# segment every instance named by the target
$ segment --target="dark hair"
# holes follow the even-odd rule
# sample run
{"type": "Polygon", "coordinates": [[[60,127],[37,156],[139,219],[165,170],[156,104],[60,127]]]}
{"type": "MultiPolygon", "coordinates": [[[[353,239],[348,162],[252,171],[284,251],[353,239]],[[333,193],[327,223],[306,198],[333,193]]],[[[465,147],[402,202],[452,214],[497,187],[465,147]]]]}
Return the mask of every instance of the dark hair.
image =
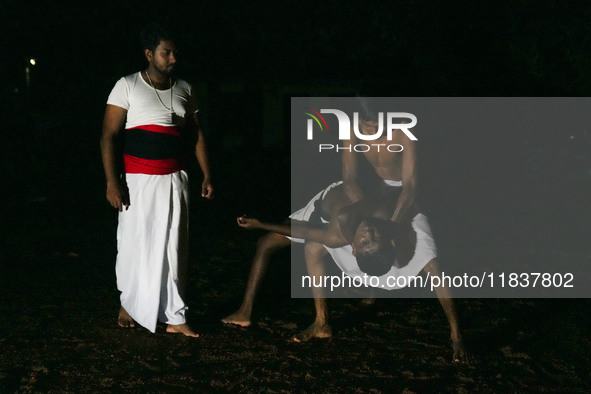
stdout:
{"type": "Polygon", "coordinates": [[[380,249],[364,253],[358,253],[356,256],[357,263],[360,269],[365,273],[372,276],[381,276],[388,272],[395,263],[396,255],[396,249],[392,244],[383,245],[380,249]]]}
{"type": "Polygon", "coordinates": [[[155,23],[150,23],[144,27],[140,33],[140,44],[143,49],[148,49],[154,51],[159,44],[161,40],[166,40],[175,41],[175,36],[173,31],[167,26],[163,24],[155,23]]]}

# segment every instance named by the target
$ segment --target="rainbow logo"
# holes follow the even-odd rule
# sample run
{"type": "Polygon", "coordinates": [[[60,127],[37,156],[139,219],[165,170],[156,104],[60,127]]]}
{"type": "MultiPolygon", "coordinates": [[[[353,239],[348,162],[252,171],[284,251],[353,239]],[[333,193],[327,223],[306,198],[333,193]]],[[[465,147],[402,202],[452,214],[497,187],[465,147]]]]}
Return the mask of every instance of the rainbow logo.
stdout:
{"type": "Polygon", "coordinates": [[[305,112],[305,114],[311,117],[319,126],[322,132],[326,128],[327,132],[328,131],[328,127],[326,121],[322,115],[318,112],[310,108],[306,107],[304,107],[304,109],[309,112],[305,112]],[[324,128],[323,126],[324,123],[324,128]]]}

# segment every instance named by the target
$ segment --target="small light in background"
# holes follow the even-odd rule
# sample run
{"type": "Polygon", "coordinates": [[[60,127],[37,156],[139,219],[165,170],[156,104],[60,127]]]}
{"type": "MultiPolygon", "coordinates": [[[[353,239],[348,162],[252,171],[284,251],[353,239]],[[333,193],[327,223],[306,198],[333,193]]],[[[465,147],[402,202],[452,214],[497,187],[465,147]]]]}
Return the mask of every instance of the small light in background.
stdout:
{"type": "Polygon", "coordinates": [[[34,66],[36,65],[36,59],[34,58],[30,58],[28,62],[31,65],[29,66],[28,64],[25,68],[25,72],[26,86],[29,87],[30,87],[31,83],[31,78],[30,73],[31,75],[31,70],[30,66],[34,66]]]}

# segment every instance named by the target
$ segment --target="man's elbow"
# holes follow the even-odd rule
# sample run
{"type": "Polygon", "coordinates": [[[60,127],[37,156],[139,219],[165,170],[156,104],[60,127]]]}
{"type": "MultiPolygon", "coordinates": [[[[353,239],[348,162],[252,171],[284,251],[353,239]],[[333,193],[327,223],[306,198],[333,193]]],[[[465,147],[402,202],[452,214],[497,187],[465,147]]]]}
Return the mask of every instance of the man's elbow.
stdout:
{"type": "Polygon", "coordinates": [[[111,141],[111,138],[108,137],[104,134],[106,133],[102,133],[99,139],[99,141],[101,149],[105,149],[106,148],[110,145],[111,141]]]}
{"type": "Polygon", "coordinates": [[[335,236],[328,236],[330,237],[326,237],[322,243],[326,246],[332,248],[337,248],[347,245],[346,241],[339,237],[335,236]]]}

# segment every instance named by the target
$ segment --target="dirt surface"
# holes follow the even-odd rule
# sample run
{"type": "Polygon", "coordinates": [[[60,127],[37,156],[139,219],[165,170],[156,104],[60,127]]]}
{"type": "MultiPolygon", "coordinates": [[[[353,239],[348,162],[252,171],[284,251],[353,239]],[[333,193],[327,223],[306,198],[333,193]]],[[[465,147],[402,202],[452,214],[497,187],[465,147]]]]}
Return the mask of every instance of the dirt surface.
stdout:
{"type": "Polygon", "coordinates": [[[335,338],[296,344],[289,340],[312,321],[312,304],[310,299],[291,299],[289,292],[289,253],[279,253],[273,260],[255,309],[255,324],[248,329],[225,326],[219,320],[238,306],[257,234],[244,233],[232,227],[201,232],[202,247],[194,247],[188,290],[189,322],[202,335],[198,340],[165,333],[162,325],[154,335],[142,328],[124,329],[115,326],[118,303],[114,274],[114,216],[106,209],[94,207],[99,213],[58,219],[56,203],[29,203],[27,216],[36,219],[12,233],[5,252],[0,279],[1,312],[0,331],[0,393],[191,392],[391,392],[412,393],[435,392],[587,392],[591,389],[589,300],[458,299],[466,344],[473,357],[471,365],[452,364],[448,328],[441,309],[435,299],[380,300],[372,307],[362,308],[357,300],[330,300],[335,338]]]}
{"type": "MultiPolygon", "coordinates": [[[[49,151],[39,144],[35,165],[24,178],[17,170],[5,183],[12,185],[13,195],[7,195],[2,206],[3,228],[0,262],[0,393],[21,393],[298,392],[388,392],[411,393],[440,392],[590,392],[591,322],[589,300],[514,299],[457,299],[466,345],[473,358],[471,365],[453,365],[448,325],[436,299],[383,299],[370,308],[361,308],[358,300],[338,299],[329,301],[334,331],[333,339],[297,344],[290,339],[313,322],[312,300],[290,298],[290,255],[287,250],[274,256],[255,306],[253,326],[247,329],[225,326],[219,321],[239,306],[258,233],[238,229],[233,220],[247,208],[256,206],[261,216],[280,220],[289,208],[289,180],[270,171],[286,172],[289,167],[281,158],[262,154],[218,173],[217,196],[212,202],[194,201],[192,208],[192,240],[187,295],[189,323],[202,335],[197,340],[166,333],[161,325],[155,335],[142,328],[124,329],[117,327],[116,318],[119,305],[114,272],[116,215],[105,201],[97,147],[89,144],[75,156],[73,147],[49,151]],[[247,165],[252,171],[238,171],[247,165]]],[[[460,237],[444,231],[441,244],[449,251],[461,251],[461,257],[470,262],[484,256],[491,260],[504,258],[520,267],[533,267],[541,261],[551,261],[556,267],[574,260],[589,264],[591,254],[580,230],[564,235],[565,226],[556,221],[554,229],[570,242],[553,242],[545,226],[550,216],[536,213],[529,202],[518,209],[533,211],[520,222],[501,220],[495,212],[484,222],[498,234],[513,233],[520,242],[506,245],[499,239],[486,247],[474,240],[481,217],[460,237]],[[523,238],[529,232],[532,243],[523,238]]],[[[588,198],[582,195],[579,202],[562,205],[561,218],[570,206],[572,210],[566,221],[583,220],[581,208],[587,206],[588,198]]],[[[7,163],[18,163],[18,148],[6,148],[7,163]]],[[[453,213],[447,221],[451,230],[461,217],[453,213]]],[[[550,213],[557,204],[552,199],[543,210],[550,213]]]]}

